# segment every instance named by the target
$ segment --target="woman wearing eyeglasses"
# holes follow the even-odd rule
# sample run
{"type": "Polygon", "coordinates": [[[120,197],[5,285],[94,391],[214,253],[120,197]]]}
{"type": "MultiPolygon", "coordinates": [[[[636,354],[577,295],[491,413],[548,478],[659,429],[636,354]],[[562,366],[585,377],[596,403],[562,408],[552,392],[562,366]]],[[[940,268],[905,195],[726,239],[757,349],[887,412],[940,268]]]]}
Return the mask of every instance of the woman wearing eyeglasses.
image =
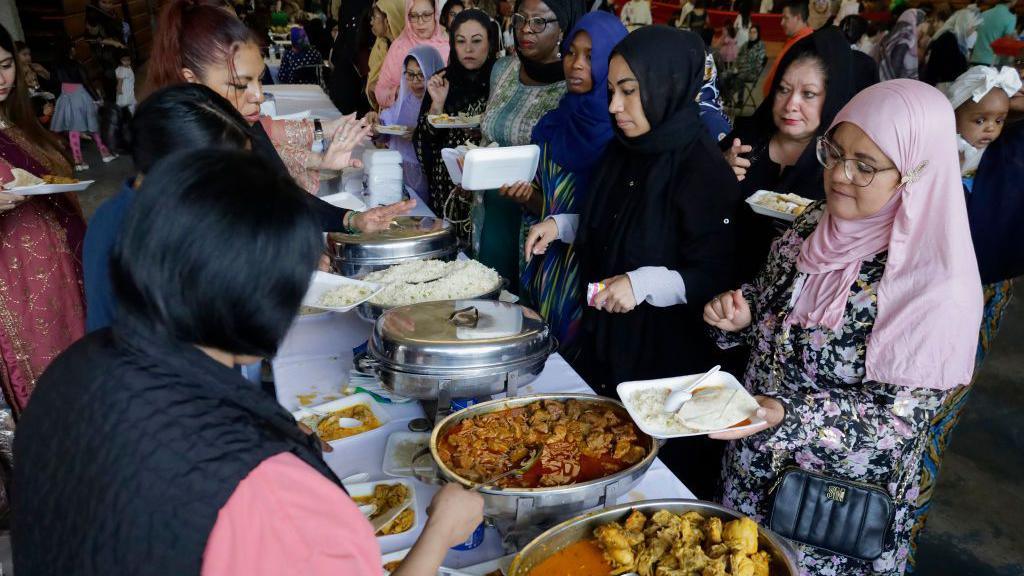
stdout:
{"type": "MultiPolygon", "coordinates": [[[[932,417],[950,394],[971,380],[982,313],[982,289],[960,182],[952,111],[938,90],[914,80],[894,80],[869,87],[851,100],[816,144],[817,159],[824,168],[824,202],[813,203],[774,245],[765,266],[752,283],[719,295],[704,307],[704,320],[716,328],[720,346],[750,345],[752,353],[743,382],[761,404],[760,415],[767,423],[745,431],[714,436],[735,441],[727,447],[723,475],[723,503],[763,522],[773,510],[771,490],[783,469],[795,467],[839,480],[863,483],[876,487],[891,499],[894,515],[871,525],[883,534],[879,557],[847,557],[807,545],[799,546],[802,574],[895,575],[904,574],[915,504],[920,488],[920,464],[932,417]]],[[[860,527],[831,525],[834,535],[853,541],[860,527]]],[[[802,497],[785,505],[816,505],[802,497]]],[[[819,515],[815,531],[828,521],[819,515]]]]}
{"type": "Polygon", "coordinates": [[[406,0],[405,11],[406,23],[401,35],[390,45],[373,92],[380,110],[391,107],[397,99],[405,67],[406,58],[414,47],[421,45],[431,45],[441,55],[443,62],[447,62],[450,48],[447,35],[438,21],[439,16],[432,0],[406,0]]]}
{"type": "MultiPolygon", "coordinates": [[[[517,54],[504,57],[494,65],[491,78],[491,92],[481,126],[484,144],[495,142],[502,146],[530,145],[533,128],[546,113],[556,108],[567,88],[559,48],[565,33],[573,28],[582,11],[582,4],[576,0],[518,0],[512,19],[517,54]]],[[[539,199],[538,190],[530,186],[509,186],[499,190],[486,191],[483,197],[483,220],[478,209],[474,217],[474,243],[480,261],[494,268],[514,286],[519,287],[519,260],[522,244],[521,239],[522,211],[518,203],[529,204],[539,199]],[[525,189],[527,194],[516,194],[525,189]]]]}
{"type": "MultiPolygon", "coordinates": [[[[438,51],[429,45],[421,45],[413,48],[405,59],[403,76],[398,98],[395,104],[381,113],[380,120],[382,125],[398,125],[410,127],[416,127],[426,88],[426,81],[445,65],[438,51]]],[[[422,199],[429,203],[430,199],[430,192],[427,179],[425,178],[412,141],[412,134],[405,136],[388,136],[388,147],[401,153],[405,185],[412,187],[422,199]]]]}
{"type": "MultiPolygon", "coordinates": [[[[737,120],[735,130],[720,142],[727,160],[738,178],[744,198],[762,189],[783,193],[792,193],[812,199],[822,199],[821,169],[815,158],[813,139],[823,133],[837,113],[857,91],[852,81],[853,60],[849,43],[837,28],[828,27],[798,42],[783,56],[769,94],[751,118],[737,120]]],[[[765,261],[772,241],[784,231],[779,222],[765,216],[760,216],[745,208],[741,211],[742,259],[740,277],[745,280],[753,278],[765,261]]]]}

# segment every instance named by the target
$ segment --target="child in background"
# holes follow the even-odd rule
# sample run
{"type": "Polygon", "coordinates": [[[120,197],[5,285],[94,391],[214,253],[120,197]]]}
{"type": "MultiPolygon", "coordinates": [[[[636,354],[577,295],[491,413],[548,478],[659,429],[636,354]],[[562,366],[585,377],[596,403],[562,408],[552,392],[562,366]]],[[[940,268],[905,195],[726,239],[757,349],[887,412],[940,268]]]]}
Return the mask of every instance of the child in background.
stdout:
{"type": "Polygon", "coordinates": [[[131,56],[127,52],[123,52],[120,57],[120,64],[115,72],[118,83],[117,91],[116,104],[119,108],[127,108],[129,113],[134,114],[136,105],[135,88],[135,78],[132,66],[131,56]]]}
{"type": "Polygon", "coordinates": [[[1021,79],[1014,67],[1004,67],[998,70],[987,66],[974,66],[955,80],[948,89],[947,95],[955,111],[958,147],[960,152],[961,171],[965,187],[969,193],[972,189],[974,176],[985,150],[1002,132],[1010,107],[1010,100],[1021,88],[1021,79]]]}
{"type": "Polygon", "coordinates": [[[57,67],[57,77],[61,85],[61,94],[56,103],[50,129],[55,132],[67,132],[76,172],[90,169],[82,157],[81,142],[81,132],[90,133],[101,154],[103,162],[108,163],[118,157],[107,149],[99,132],[98,105],[99,96],[89,83],[86,72],[76,60],[74,46],[69,46],[67,50],[59,53],[60,60],[57,67]]]}
{"type": "Polygon", "coordinates": [[[715,48],[720,66],[722,70],[728,69],[737,58],[739,48],[737,42],[737,32],[734,24],[729,24],[724,27],[723,32],[717,40],[715,48]]]}

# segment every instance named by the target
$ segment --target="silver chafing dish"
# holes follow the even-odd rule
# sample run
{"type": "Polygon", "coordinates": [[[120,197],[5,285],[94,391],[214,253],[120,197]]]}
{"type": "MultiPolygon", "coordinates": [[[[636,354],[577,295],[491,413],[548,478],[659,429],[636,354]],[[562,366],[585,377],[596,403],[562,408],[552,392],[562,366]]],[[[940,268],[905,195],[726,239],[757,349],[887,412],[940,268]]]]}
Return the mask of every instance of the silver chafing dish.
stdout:
{"type": "MultiPolygon", "coordinates": [[[[545,559],[565,547],[583,539],[592,537],[593,530],[601,525],[616,521],[622,522],[634,510],[639,510],[649,517],[655,512],[663,509],[678,514],[695,511],[707,516],[715,516],[727,521],[743,517],[740,513],[713,503],[695,500],[665,499],[624,504],[589,513],[566,521],[547,530],[523,548],[513,560],[508,572],[509,576],[528,576],[533,568],[545,559]]],[[[759,549],[767,551],[772,557],[771,575],[776,576],[797,576],[799,572],[794,547],[785,539],[759,525],[759,549]]]]}
{"type": "Polygon", "coordinates": [[[452,225],[440,218],[419,216],[403,216],[395,219],[395,225],[388,230],[376,233],[360,234],[331,233],[327,236],[336,271],[343,276],[357,277],[401,263],[425,259],[454,260],[458,253],[458,242],[452,225]]]}
{"type": "MultiPolygon", "coordinates": [[[[648,452],[643,459],[625,470],[591,481],[565,486],[545,488],[506,488],[483,486],[459,476],[441,461],[438,452],[438,443],[451,428],[467,418],[490,412],[520,407],[542,400],[566,401],[572,399],[586,403],[595,403],[618,408],[628,419],[628,414],[620,402],[604,397],[590,394],[539,394],[519,397],[494,400],[474,405],[450,415],[435,426],[430,439],[430,451],[436,471],[434,478],[417,475],[421,481],[437,483],[454,482],[476,490],[485,498],[484,514],[501,528],[510,521],[512,531],[529,532],[529,526],[544,520],[563,519],[587,509],[611,505],[637,485],[657,457],[659,443],[638,429],[638,435],[648,452]]],[[[424,454],[415,456],[416,462],[426,462],[424,454]]]]}
{"type": "Polygon", "coordinates": [[[510,397],[516,395],[519,388],[535,379],[543,369],[548,356],[557,349],[557,343],[538,313],[517,304],[486,300],[473,299],[428,302],[393,308],[384,312],[377,320],[368,347],[367,358],[361,361],[360,369],[373,369],[386,389],[402,396],[427,401],[435,400],[443,414],[452,399],[485,396],[506,392],[510,397]]]}

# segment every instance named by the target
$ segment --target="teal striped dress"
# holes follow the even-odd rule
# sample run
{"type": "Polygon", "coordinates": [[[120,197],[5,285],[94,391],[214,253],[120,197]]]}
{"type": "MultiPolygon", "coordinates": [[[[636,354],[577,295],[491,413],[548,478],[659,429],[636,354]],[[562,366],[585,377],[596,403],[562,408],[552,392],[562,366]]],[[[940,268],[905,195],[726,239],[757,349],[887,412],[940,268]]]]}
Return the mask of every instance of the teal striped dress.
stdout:
{"type": "MultiPolygon", "coordinates": [[[[552,332],[558,339],[563,356],[574,349],[581,321],[583,300],[579,276],[579,262],[573,245],[555,241],[548,248],[545,254],[533,257],[529,263],[524,263],[520,276],[521,282],[521,296],[527,305],[535,309],[547,322],[552,332]]],[[[578,214],[581,208],[576,192],[576,175],[552,161],[548,144],[542,144],[537,181],[544,199],[540,220],[554,214],[578,214]]]]}

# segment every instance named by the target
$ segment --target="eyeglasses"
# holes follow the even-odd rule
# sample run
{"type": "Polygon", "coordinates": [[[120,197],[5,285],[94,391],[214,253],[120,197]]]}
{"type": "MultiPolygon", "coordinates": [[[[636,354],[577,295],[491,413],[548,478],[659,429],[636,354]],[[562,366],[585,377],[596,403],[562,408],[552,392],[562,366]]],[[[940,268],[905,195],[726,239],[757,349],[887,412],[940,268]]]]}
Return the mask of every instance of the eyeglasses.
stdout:
{"type": "Polygon", "coordinates": [[[404,74],[407,80],[412,81],[422,81],[426,78],[423,73],[417,73],[405,71],[404,74]]]}
{"type": "Polygon", "coordinates": [[[519,29],[524,27],[524,23],[527,26],[529,31],[535,34],[540,34],[545,30],[548,24],[558,22],[557,18],[550,18],[538,17],[528,18],[521,14],[517,13],[512,16],[512,24],[514,29],[519,29]]]}
{"type": "Polygon", "coordinates": [[[843,158],[840,149],[825,136],[817,138],[816,151],[818,162],[826,169],[832,169],[838,162],[842,162],[845,175],[849,181],[858,187],[866,187],[870,185],[877,173],[892,170],[897,170],[895,166],[884,168],[877,168],[855,158],[843,158]]]}
{"type": "Polygon", "coordinates": [[[433,19],[434,11],[433,11],[419,13],[413,12],[409,12],[409,17],[410,21],[415,22],[427,22],[433,19]]]}

